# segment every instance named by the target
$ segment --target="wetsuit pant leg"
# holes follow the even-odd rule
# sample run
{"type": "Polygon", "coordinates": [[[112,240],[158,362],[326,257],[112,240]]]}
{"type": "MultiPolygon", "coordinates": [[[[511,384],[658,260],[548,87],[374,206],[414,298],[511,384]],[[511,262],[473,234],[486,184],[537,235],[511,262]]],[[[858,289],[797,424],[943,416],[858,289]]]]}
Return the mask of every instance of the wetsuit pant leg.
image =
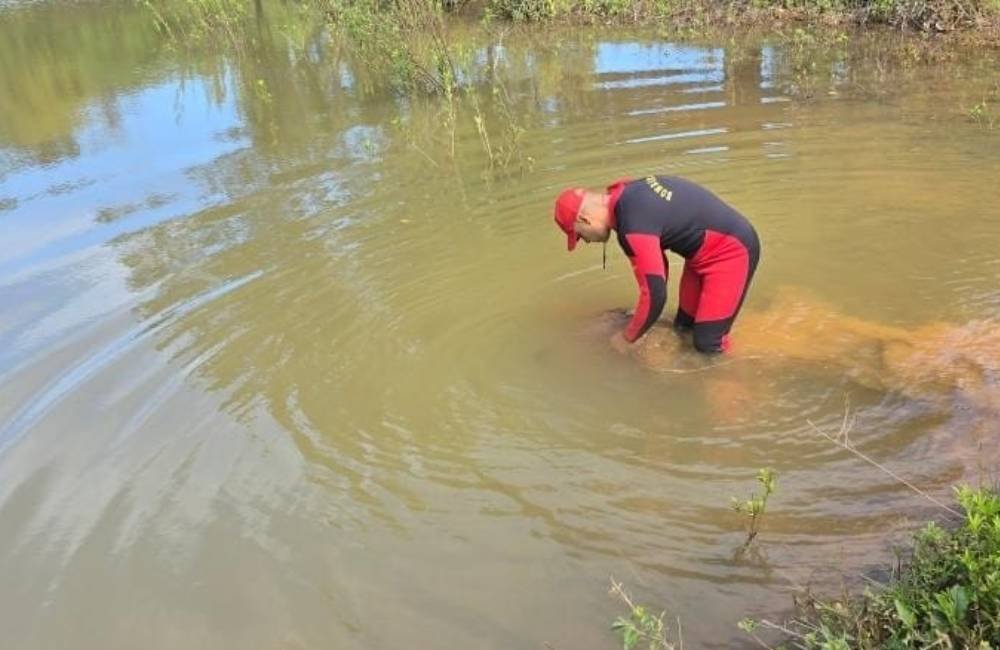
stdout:
{"type": "Polygon", "coordinates": [[[698,351],[711,354],[724,352],[730,349],[729,333],[743,303],[759,260],[759,242],[749,241],[736,246],[730,254],[703,269],[700,274],[701,288],[694,320],[694,346],[698,351]]]}
{"type": "Polygon", "coordinates": [[[690,330],[694,325],[702,288],[701,279],[698,273],[694,271],[690,263],[685,263],[679,286],[679,292],[678,309],[674,321],[674,328],[680,331],[690,330]]]}

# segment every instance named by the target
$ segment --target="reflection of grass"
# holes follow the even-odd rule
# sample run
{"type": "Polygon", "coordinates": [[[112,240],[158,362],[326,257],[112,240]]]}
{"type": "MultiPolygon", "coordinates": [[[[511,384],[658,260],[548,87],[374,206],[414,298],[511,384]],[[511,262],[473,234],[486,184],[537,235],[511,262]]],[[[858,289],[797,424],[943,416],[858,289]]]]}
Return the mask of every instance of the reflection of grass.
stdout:
{"type": "Polygon", "coordinates": [[[244,25],[249,15],[248,9],[249,3],[239,0],[169,0],[165,2],[154,0],[143,0],[143,3],[155,18],[157,26],[161,31],[177,42],[201,41],[221,35],[232,45],[239,46],[245,41],[244,25]]]}
{"type": "Polygon", "coordinates": [[[179,49],[222,50],[253,56],[263,43],[277,34],[283,36],[287,45],[302,48],[311,37],[324,14],[328,0],[308,0],[304,2],[288,3],[269,0],[138,0],[168,45],[179,49]]]}
{"type": "MultiPolygon", "coordinates": [[[[146,13],[125,3],[113,11],[95,3],[26,3],[23,7],[6,9],[3,13],[3,36],[0,43],[0,89],[0,145],[29,149],[37,159],[47,161],[80,152],[73,135],[88,115],[81,109],[94,99],[150,81],[146,76],[146,62],[156,52],[158,37],[146,13]]],[[[110,110],[101,114],[112,124],[116,114],[110,110]]]]}

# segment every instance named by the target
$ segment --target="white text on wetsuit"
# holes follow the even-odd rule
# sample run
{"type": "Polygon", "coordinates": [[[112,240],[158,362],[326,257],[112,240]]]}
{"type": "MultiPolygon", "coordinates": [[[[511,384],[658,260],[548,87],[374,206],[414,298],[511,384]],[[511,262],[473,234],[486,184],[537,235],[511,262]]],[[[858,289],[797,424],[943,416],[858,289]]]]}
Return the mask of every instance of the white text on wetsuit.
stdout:
{"type": "Polygon", "coordinates": [[[644,179],[648,186],[659,196],[666,201],[670,201],[672,197],[672,192],[661,184],[658,181],[655,176],[649,176],[644,179]]]}

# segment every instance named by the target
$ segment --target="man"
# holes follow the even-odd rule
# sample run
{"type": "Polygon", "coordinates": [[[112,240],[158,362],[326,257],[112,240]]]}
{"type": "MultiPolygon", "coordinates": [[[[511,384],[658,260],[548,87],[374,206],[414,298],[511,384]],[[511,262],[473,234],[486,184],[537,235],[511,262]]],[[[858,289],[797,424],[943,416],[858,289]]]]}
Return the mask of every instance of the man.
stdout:
{"type": "Polygon", "coordinates": [[[686,259],[679,289],[679,306],[673,324],[679,330],[693,330],[694,347],[700,352],[713,354],[727,351],[730,347],[729,333],[742,304],[759,259],[760,244],[756,233],[748,220],[706,189],[682,178],[667,176],[650,176],[640,180],[618,180],[602,192],[593,192],[580,188],[570,188],[560,193],[555,203],[555,222],[567,235],[568,251],[574,250],[578,238],[588,242],[606,242],[614,229],[617,233],[618,242],[630,260],[641,293],[629,326],[612,338],[612,345],[620,351],[639,339],[660,316],[665,306],[668,265],[664,251],[670,249],[686,259]]]}

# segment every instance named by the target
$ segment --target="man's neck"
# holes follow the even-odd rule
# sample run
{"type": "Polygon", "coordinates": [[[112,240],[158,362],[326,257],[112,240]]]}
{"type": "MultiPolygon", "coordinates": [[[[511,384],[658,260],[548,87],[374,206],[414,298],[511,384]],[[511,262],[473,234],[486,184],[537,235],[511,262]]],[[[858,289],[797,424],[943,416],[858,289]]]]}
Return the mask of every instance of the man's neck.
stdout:
{"type": "Polygon", "coordinates": [[[587,211],[592,219],[601,223],[598,225],[608,225],[613,227],[613,220],[608,209],[609,200],[610,196],[606,193],[588,193],[585,198],[587,207],[587,211]]]}
{"type": "Polygon", "coordinates": [[[615,216],[610,208],[611,193],[605,192],[601,194],[600,199],[603,210],[603,214],[606,225],[615,231],[617,225],[615,216]]]}

